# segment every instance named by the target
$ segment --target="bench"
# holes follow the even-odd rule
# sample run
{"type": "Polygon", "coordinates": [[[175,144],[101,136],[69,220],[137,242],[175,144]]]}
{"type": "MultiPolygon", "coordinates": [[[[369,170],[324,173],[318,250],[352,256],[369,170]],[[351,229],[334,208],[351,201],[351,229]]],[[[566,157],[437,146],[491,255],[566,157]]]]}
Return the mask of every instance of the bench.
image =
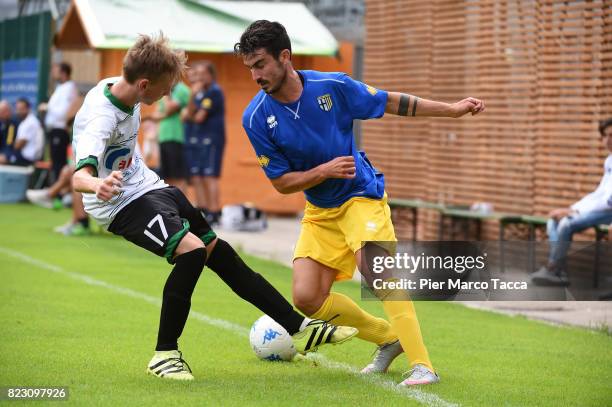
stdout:
{"type": "Polygon", "coordinates": [[[597,288],[599,281],[599,270],[601,259],[601,242],[609,235],[610,225],[597,225],[595,228],[596,237],[596,241],[595,264],[594,287],[597,288]]]}
{"type": "Polygon", "coordinates": [[[476,237],[476,240],[481,240],[482,234],[482,222],[486,220],[497,220],[506,215],[506,214],[495,212],[485,212],[472,210],[467,206],[449,206],[438,209],[440,214],[438,233],[438,240],[444,240],[444,232],[446,223],[450,223],[450,240],[455,240],[455,231],[457,223],[461,223],[461,229],[463,233],[463,240],[469,240],[470,223],[474,224],[476,229],[475,233],[476,237]]]}
{"type": "MultiPolygon", "coordinates": [[[[412,240],[417,241],[418,217],[418,209],[433,209],[438,211],[440,215],[438,231],[438,240],[444,240],[446,226],[450,222],[450,241],[455,239],[456,225],[460,224],[464,240],[469,240],[470,224],[475,225],[476,240],[481,240],[482,234],[482,222],[488,220],[497,220],[499,224],[500,258],[501,273],[505,271],[505,252],[503,242],[506,237],[506,231],[509,226],[526,226],[527,233],[526,240],[530,242],[537,242],[539,229],[545,236],[548,217],[497,212],[483,212],[470,210],[468,206],[445,206],[441,204],[415,199],[389,199],[389,206],[393,209],[399,208],[409,209],[411,213],[412,240]]],[[[599,277],[599,270],[601,262],[601,246],[599,242],[605,239],[609,232],[609,225],[599,225],[594,227],[596,238],[593,281],[593,286],[597,289],[599,277]]],[[[535,245],[529,243],[527,255],[527,269],[535,272],[536,264],[536,259],[535,245]]]]}
{"type": "Polygon", "coordinates": [[[36,161],[34,164],[34,172],[31,179],[30,184],[30,189],[40,189],[44,187],[46,183],[49,176],[50,170],[51,172],[52,165],[51,161],[36,161]]]}
{"type": "MultiPolygon", "coordinates": [[[[539,216],[529,215],[509,215],[500,217],[499,222],[499,237],[501,248],[501,271],[505,272],[505,253],[502,242],[505,241],[506,233],[506,229],[510,226],[518,226],[525,225],[527,228],[527,234],[526,238],[528,242],[533,242],[537,241],[537,231],[543,229],[545,234],[548,218],[539,216]]],[[[535,271],[536,263],[535,246],[531,243],[528,247],[527,258],[527,264],[528,268],[531,272],[535,271]]]]}
{"type": "Polygon", "coordinates": [[[402,209],[402,208],[410,210],[411,212],[412,240],[415,241],[417,240],[418,215],[418,209],[430,209],[441,210],[443,207],[443,205],[431,202],[424,201],[419,199],[389,199],[388,203],[391,209],[399,208],[402,209]]]}

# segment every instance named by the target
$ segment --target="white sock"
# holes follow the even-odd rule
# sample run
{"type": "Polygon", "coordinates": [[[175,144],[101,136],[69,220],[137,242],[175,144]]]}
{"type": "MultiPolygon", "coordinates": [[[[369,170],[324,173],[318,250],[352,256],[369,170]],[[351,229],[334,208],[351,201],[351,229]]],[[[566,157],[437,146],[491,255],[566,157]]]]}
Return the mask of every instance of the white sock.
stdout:
{"type": "Polygon", "coordinates": [[[165,351],[155,351],[155,356],[158,357],[164,358],[168,356],[170,352],[175,353],[173,352],[178,352],[178,350],[167,350],[165,351]]]}
{"type": "Polygon", "coordinates": [[[314,320],[306,317],[305,317],[300,326],[299,330],[300,332],[303,331],[310,322],[314,320]]]}

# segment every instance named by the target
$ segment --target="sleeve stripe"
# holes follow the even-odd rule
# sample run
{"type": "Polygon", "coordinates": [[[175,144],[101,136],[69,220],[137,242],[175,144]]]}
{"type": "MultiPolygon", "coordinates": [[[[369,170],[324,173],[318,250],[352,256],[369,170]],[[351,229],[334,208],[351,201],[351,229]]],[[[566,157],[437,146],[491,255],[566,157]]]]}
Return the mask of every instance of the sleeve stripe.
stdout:
{"type": "Polygon", "coordinates": [[[261,105],[264,101],[267,95],[268,94],[264,95],[261,101],[260,102],[255,108],[252,113],[250,117],[249,124],[249,128],[252,128],[252,122],[254,115],[257,111],[261,105]]]}
{"type": "Polygon", "coordinates": [[[344,84],[344,81],[339,80],[330,78],[325,78],[327,79],[306,79],[311,82],[315,82],[332,81],[342,83],[344,84]]]}
{"type": "Polygon", "coordinates": [[[98,165],[98,161],[96,157],[91,155],[81,160],[80,159],[75,169],[75,172],[86,166],[90,166],[93,167],[94,171],[94,176],[96,176],[97,178],[98,173],[97,169],[98,165]]]}

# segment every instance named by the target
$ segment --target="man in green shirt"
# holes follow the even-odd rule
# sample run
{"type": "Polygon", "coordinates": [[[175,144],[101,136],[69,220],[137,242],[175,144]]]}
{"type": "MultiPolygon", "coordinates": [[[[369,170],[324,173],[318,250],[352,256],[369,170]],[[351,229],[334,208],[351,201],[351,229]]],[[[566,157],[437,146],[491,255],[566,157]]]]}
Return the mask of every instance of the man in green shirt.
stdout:
{"type": "Polygon", "coordinates": [[[183,146],[185,139],[184,131],[180,116],[181,110],[186,107],[190,100],[190,88],[182,82],[178,82],[173,88],[170,95],[162,98],[158,103],[158,109],[154,118],[159,121],[160,165],[161,175],[168,184],[175,186],[185,192],[186,186],[186,174],[183,150],[183,146]]]}

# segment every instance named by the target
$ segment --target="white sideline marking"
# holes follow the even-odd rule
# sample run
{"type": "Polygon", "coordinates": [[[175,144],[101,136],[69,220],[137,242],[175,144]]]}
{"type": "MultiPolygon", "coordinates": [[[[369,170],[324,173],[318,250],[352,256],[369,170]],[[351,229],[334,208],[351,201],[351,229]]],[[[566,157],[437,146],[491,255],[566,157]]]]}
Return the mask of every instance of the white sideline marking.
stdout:
{"type": "MultiPolygon", "coordinates": [[[[458,403],[450,403],[435,394],[425,392],[417,388],[404,388],[397,386],[395,382],[385,379],[378,375],[361,375],[359,369],[348,364],[331,360],[320,354],[309,353],[307,359],[329,369],[345,371],[367,382],[407,397],[427,406],[452,407],[460,407],[458,403]]],[[[19,252],[5,248],[0,246],[0,252],[6,255],[38,267],[70,278],[94,286],[102,287],[120,294],[139,299],[157,306],[161,306],[161,300],[152,296],[119,286],[78,273],[65,270],[61,267],[42,261],[19,252]]],[[[210,317],[196,311],[190,311],[190,317],[209,325],[227,330],[244,337],[248,337],[249,329],[237,324],[221,319],[210,317]]]]}

